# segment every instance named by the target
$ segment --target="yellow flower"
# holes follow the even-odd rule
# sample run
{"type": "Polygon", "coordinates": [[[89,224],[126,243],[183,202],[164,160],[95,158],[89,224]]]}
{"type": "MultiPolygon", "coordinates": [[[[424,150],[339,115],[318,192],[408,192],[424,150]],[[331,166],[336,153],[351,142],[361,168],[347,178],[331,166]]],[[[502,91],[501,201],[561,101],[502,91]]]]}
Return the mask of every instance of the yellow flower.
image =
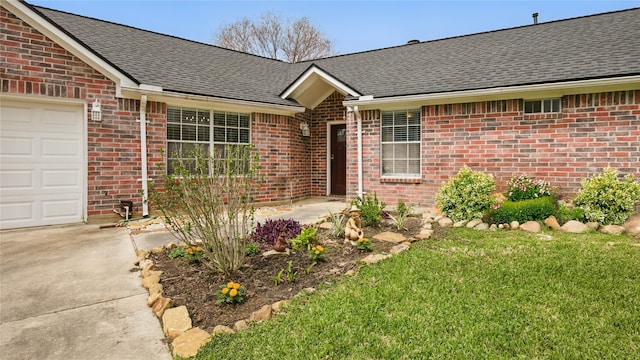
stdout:
{"type": "Polygon", "coordinates": [[[238,289],[240,288],[240,284],[238,283],[234,283],[232,288],[237,290],[238,289]]]}
{"type": "Polygon", "coordinates": [[[319,245],[315,248],[319,251],[321,252],[325,249],[320,245],[319,245]]]}
{"type": "Polygon", "coordinates": [[[315,246],[310,249],[315,252],[317,249],[315,246]]]}
{"type": "Polygon", "coordinates": [[[238,291],[235,289],[231,289],[230,293],[229,291],[229,296],[231,297],[235,297],[237,295],[238,291]]]}
{"type": "Polygon", "coordinates": [[[230,289],[234,287],[234,282],[230,282],[227,284],[227,288],[231,288],[230,289]]]}
{"type": "Polygon", "coordinates": [[[202,248],[200,247],[196,247],[196,251],[200,252],[201,250],[202,252],[202,248]]]}
{"type": "Polygon", "coordinates": [[[229,291],[230,289],[226,287],[221,290],[221,291],[223,295],[226,295],[229,291]]]}
{"type": "Polygon", "coordinates": [[[186,250],[187,255],[188,254],[192,254],[191,255],[193,254],[193,250],[190,248],[186,250]]]}
{"type": "Polygon", "coordinates": [[[313,252],[316,254],[317,255],[321,254],[320,253],[320,251],[317,250],[313,252]]]}

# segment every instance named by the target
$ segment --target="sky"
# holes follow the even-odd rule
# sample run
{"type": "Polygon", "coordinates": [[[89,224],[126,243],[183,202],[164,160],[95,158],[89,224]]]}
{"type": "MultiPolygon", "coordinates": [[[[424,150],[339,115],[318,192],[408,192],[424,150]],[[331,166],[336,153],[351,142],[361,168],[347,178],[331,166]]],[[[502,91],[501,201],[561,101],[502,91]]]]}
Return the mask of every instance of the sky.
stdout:
{"type": "Polygon", "coordinates": [[[312,0],[266,1],[173,0],[26,0],[32,4],[113,22],[205,43],[214,43],[215,36],[224,25],[230,24],[244,17],[257,21],[265,12],[273,12],[285,20],[306,17],[333,43],[337,55],[401,45],[411,40],[425,41],[533,24],[532,14],[537,11],[539,23],[612,11],[640,7],[640,0],[610,1],[557,1],[547,0],[527,1],[523,0],[499,1],[460,1],[456,0],[442,1],[316,1],[312,0]]]}

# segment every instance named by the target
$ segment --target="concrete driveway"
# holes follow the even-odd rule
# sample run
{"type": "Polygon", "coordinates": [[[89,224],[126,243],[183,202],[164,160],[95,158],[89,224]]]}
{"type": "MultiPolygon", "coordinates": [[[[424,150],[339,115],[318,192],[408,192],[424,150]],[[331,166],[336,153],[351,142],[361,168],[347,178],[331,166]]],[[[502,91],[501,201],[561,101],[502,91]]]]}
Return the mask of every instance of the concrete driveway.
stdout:
{"type": "Polygon", "coordinates": [[[142,286],[138,271],[130,272],[136,257],[129,233],[126,228],[99,229],[98,225],[73,225],[6,231],[0,232],[0,359],[171,359],[158,319],[146,305],[147,292],[142,286]]]}

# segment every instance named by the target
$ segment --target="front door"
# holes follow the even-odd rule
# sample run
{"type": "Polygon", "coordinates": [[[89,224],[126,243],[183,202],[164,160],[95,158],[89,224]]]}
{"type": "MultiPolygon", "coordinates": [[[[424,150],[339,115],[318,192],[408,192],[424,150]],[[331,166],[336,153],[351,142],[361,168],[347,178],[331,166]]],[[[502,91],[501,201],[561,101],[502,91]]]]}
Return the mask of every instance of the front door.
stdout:
{"type": "Polygon", "coordinates": [[[331,140],[330,147],[330,170],[331,174],[330,185],[330,195],[346,195],[346,128],[346,124],[330,125],[331,140]]]}

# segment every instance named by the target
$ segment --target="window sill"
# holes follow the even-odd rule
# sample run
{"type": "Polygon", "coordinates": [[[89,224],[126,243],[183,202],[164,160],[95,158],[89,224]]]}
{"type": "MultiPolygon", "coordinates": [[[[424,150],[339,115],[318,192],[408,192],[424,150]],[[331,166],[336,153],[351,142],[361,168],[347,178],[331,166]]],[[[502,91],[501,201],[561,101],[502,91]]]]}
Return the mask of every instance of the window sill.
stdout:
{"type": "Polygon", "coordinates": [[[381,177],[380,179],[380,183],[391,183],[410,184],[421,184],[422,180],[421,177],[381,177]]]}

